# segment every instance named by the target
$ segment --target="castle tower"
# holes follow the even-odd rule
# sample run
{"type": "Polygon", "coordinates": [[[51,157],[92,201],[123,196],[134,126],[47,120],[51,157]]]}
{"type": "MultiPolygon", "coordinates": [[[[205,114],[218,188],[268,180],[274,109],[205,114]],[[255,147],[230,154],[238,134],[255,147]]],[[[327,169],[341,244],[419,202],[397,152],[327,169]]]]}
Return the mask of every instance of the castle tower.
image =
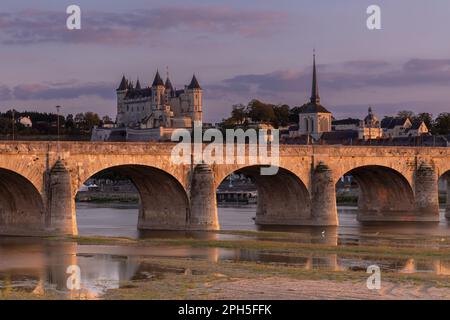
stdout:
{"type": "Polygon", "coordinates": [[[165,84],[165,100],[166,104],[169,104],[170,97],[173,95],[174,91],[173,87],[169,78],[169,74],[167,71],[167,74],[165,84]]]}
{"type": "Polygon", "coordinates": [[[161,77],[160,76],[159,71],[157,71],[152,86],[152,110],[162,110],[163,108],[165,98],[164,95],[165,89],[165,85],[161,77]]]}
{"type": "Polygon", "coordinates": [[[202,119],[202,99],[203,91],[200,85],[199,84],[195,74],[194,74],[192,79],[191,82],[187,88],[187,93],[189,94],[190,98],[190,108],[189,112],[191,113],[193,122],[200,121],[201,123],[202,119]]]}
{"type": "Polygon", "coordinates": [[[125,121],[124,117],[126,112],[125,107],[124,100],[127,94],[129,85],[128,86],[128,81],[124,75],[123,76],[121,82],[119,86],[116,91],[117,97],[117,117],[116,121],[119,126],[123,124],[125,121]]]}

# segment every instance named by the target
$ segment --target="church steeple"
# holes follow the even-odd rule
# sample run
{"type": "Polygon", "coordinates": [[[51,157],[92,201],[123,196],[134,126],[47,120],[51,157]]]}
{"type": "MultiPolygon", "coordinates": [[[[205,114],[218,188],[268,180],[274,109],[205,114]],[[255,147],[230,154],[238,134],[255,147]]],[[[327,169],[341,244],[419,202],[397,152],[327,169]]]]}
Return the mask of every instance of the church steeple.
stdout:
{"type": "Polygon", "coordinates": [[[317,79],[316,60],[315,61],[316,54],[315,56],[315,51],[314,49],[313,60],[313,71],[312,88],[311,97],[310,99],[311,103],[316,104],[320,104],[320,100],[318,84],[317,79]]]}

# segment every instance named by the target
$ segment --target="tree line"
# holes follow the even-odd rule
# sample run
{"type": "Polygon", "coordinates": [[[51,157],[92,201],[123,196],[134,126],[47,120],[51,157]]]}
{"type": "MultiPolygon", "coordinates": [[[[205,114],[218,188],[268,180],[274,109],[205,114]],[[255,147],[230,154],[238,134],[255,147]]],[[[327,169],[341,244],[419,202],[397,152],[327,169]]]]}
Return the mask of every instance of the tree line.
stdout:
{"type": "MultiPolygon", "coordinates": [[[[58,131],[58,115],[54,113],[39,112],[33,111],[29,112],[27,111],[21,112],[14,110],[10,110],[6,112],[0,112],[0,134],[5,135],[11,135],[14,127],[14,133],[22,135],[55,135],[58,131]],[[29,117],[32,123],[32,127],[28,127],[18,121],[23,117],[29,117]]],[[[95,112],[84,112],[86,113],[68,114],[67,116],[59,115],[59,132],[63,135],[89,135],[94,126],[101,126],[106,122],[111,122],[111,119],[107,115],[102,118],[95,112]]]]}
{"type": "MultiPolygon", "coordinates": [[[[222,120],[221,125],[222,128],[232,128],[236,126],[241,126],[245,127],[251,123],[269,123],[276,128],[283,127],[292,124],[298,124],[300,107],[298,106],[292,108],[286,104],[278,105],[267,103],[255,99],[250,101],[247,105],[241,104],[237,104],[233,105],[230,117],[222,120]]],[[[443,135],[450,134],[450,113],[447,112],[441,113],[434,118],[432,114],[427,112],[417,114],[412,111],[404,110],[398,112],[396,116],[403,118],[408,118],[412,121],[418,120],[423,121],[427,126],[432,134],[443,135]]]]}
{"type": "Polygon", "coordinates": [[[415,112],[407,110],[397,112],[397,117],[404,118],[408,118],[412,121],[423,121],[433,135],[445,135],[450,134],[450,113],[446,112],[438,114],[434,119],[433,114],[425,112],[416,114],[415,112]]]}

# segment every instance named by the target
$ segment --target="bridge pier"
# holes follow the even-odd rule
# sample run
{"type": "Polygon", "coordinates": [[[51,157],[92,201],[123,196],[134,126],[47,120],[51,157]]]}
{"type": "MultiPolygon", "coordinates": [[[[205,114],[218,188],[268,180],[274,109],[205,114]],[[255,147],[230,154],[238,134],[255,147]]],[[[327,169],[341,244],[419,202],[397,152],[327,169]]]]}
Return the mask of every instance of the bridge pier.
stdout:
{"type": "Polygon", "coordinates": [[[446,178],[447,184],[447,191],[446,204],[446,208],[445,217],[450,220],[450,173],[448,173],[446,178]]]}
{"type": "Polygon", "coordinates": [[[53,235],[78,235],[76,220],[75,207],[75,201],[72,195],[70,174],[61,160],[58,160],[49,173],[48,198],[48,210],[46,222],[46,228],[49,233],[53,235]]]}
{"type": "Polygon", "coordinates": [[[419,166],[420,167],[416,170],[414,187],[415,191],[415,209],[418,221],[439,221],[439,208],[438,185],[438,179],[436,171],[432,165],[424,163],[419,166]]]}
{"type": "Polygon", "coordinates": [[[311,217],[313,225],[324,226],[338,226],[338,220],[336,200],[336,195],[335,184],[333,178],[332,171],[329,167],[322,163],[320,163],[315,169],[313,173],[312,186],[312,202],[311,217]]]}
{"type": "Polygon", "coordinates": [[[216,199],[216,193],[214,181],[214,174],[211,168],[205,164],[198,164],[193,171],[190,189],[190,199],[191,209],[187,221],[187,230],[220,230],[219,226],[216,199]]]}

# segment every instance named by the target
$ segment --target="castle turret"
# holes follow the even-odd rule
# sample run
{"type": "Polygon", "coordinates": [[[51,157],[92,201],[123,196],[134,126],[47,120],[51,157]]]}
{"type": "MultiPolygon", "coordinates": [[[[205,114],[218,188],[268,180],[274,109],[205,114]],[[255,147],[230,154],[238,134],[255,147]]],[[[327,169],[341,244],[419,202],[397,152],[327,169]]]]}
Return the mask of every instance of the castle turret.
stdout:
{"type": "Polygon", "coordinates": [[[116,91],[117,95],[117,118],[116,120],[118,125],[120,125],[124,123],[124,118],[123,118],[126,111],[125,109],[125,105],[124,100],[126,96],[128,91],[129,85],[128,81],[124,75],[123,76],[119,86],[116,91]]]}
{"type": "Polygon", "coordinates": [[[169,102],[169,98],[174,95],[174,90],[170,80],[169,77],[168,72],[167,75],[165,83],[165,94],[166,104],[170,103],[169,102]]]}
{"type": "Polygon", "coordinates": [[[160,76],[158,69],[152,85],[152,109],[155,110],[161,110],[164,103],[165,98],[164,100],[165,85],[161,77],[160,76]]]}
{"type": "Polygon", "coordinates": [[[201,87],[195,75],[195,73],[192,78],[191,82],[187,88],[187,91],[190,96],[190,110],[189,110],[192,114],[192,120],[195,121],[202,121],[202,98],[203,92],[201,87]]]}

